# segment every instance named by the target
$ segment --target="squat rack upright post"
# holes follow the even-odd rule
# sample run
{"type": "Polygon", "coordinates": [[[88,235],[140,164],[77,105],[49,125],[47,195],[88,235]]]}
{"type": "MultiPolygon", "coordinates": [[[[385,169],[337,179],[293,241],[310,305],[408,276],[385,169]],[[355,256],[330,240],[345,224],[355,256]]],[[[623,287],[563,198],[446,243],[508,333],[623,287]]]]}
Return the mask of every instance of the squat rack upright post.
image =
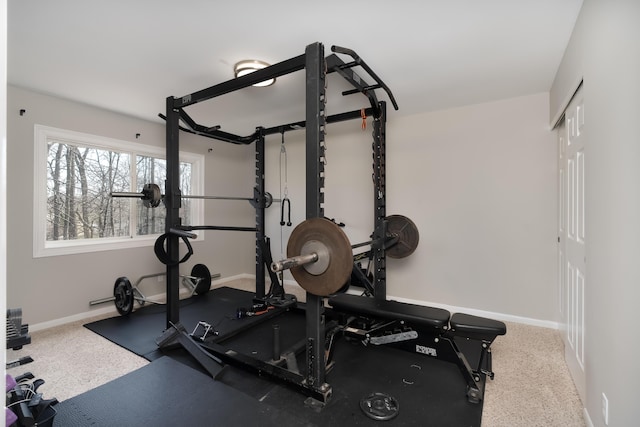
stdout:
{"type": "Polygon", "coordinates": [[[175,101],[173,97],[167,97],[166,102],[166,174],[164,203],[166,208],[165,233],[167,233],[166,246],[167,259],[166,268],[167,319],[166,324],[167,329],[179,323],[179,243],[178,236],[171,233],[172,229],[181,226],[181,220],[179,211],[181,206],[181,193],[179,185],[180,180],[179,159],[179,115],[174,106],[175,101]]]}
{"type": "MultiPolygon", "coordinates": [[[[324,217],[324,189],[325,129],[325,107],[326,95],[325,90],[324,49],[321,44],[317,43],[306,47],[306,167],[306,219],[324,217]]],[[[307,380],[310,385],[321,389],[329,387],[325,382],[325,326],[323,298],[307,292],[306,310],[307,354],[307,380]]]]}

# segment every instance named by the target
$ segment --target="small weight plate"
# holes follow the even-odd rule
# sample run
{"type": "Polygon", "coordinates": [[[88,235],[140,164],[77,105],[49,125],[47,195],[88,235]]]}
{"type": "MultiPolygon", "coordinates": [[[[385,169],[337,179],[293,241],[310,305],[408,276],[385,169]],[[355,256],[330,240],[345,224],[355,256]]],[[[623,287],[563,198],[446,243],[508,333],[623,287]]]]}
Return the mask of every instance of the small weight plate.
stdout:
{"type": "Polygon", "coordinates": [[[402,258],[407,257],[413,253],[418,246],[419,238],[419,232],[415,224],[407,217],[400,215],[393,215],[386,217],[387,223],[387,236],[392,237],[397,237],[398,239],[396,243],[385,250],[385,254],[391,258],[402,258]]]}
{"type": "Polygon", "coordinates": [[[368,417],[378,421],[383,421],[390,420],[397,416],[399,412],[399,404],[397,400],[391,396],[383,393],[375,392],[361,399],[360,404],[361,409],[368,417]]]}
{"type": "Polygon", "coordinates": [[[202,264],[195,264],[192,269],[190,276],[198,278],[197,283],[195,287],[194,293],[197,295],[201,295],[206,293],[210,290],[211,284],[211,275],[210,271],[206,265],[202,264]]]}
{"type": "Polygon", "coordinates": [[[119,277],[116,281],[114,285],[114,290],[115,304],[116,308],[120,315],[125,316],[129,315],[132,312],[134,303],[133,289],[131,284],[127,277],[119,277]]]}

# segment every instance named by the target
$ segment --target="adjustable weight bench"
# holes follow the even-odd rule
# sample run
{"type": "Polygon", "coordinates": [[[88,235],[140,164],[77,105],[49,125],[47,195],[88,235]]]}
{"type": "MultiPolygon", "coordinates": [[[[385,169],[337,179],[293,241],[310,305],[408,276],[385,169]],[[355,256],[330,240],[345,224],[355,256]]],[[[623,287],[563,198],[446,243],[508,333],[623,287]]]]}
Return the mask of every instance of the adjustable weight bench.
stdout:
{"type": "Polygon", "coordinates": [[[506,325],[499,321],[461,313],[450,314],[448,310],[388,300],[381,301],[368,297],[346,294],[339,294],[329,298],[329,303],[336,312],[348,315],[344,320],[343,333],[348,338],[360,340],[364,345],[389,345],[456,364],[467,384],[467,399],[474,404],[482,401],[484,388],[482,381],[487,375],[493,380],[494,374],[491,370],[491,353],[490,346],[497,336],[506,334],[506,325]],[[481,348],[478,363],[475,369],[471,368],[466,356],[461,352],[454,340],[455,337],[478,341],[481,348]]]}

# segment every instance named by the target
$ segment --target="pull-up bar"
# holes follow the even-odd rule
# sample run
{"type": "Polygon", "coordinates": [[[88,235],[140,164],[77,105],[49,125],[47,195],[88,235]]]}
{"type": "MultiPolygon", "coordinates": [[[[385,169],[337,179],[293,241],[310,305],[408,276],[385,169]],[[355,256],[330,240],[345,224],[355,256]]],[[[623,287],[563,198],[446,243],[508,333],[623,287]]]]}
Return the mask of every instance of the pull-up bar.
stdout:
{"type": "MultiPolygon", "coordinates": [[[[194,104],[244,88],[269,79],[275,78],[304,69],[306,54],[298,56],[233,79],[173,100],[173,106],[178,112],[180,120],[183,124],[179,126],[180,130],[190,133],[240,145],[249,145],[262,136],[294,130],[306,127],[306,122],[302,121],[268,128],[259,128],[252,134],[245,137],[222,131],[220,125],[204,126],[197,123],[187,114],[184,108],[194,104]]],[[[378,101],[374,89],[382,88],[388,95],[395,109],[398,110],[398,105],[390,89],[360,57],[356,52],[350,49],[334,45],[330,48],[334,53],[325,58],[327,65],[327,73],[337,72],[355,88],[341,93],[345,95],[363,93],[369,100],[372,107],[365,109],[365,115],[378,117],[380,113],[378,101]],[[352,69],[356,67],[361,67],[377,84],[369,84],[352,69]],[[346,63],[338,57],[335,53],[344,54],[354,58],[352,62],[346,63]]],[[[326,123],[337,122],[360,118],[362,114],[362,109],[326,117],[326,123]]],[[[166,116],[159,114],[160,119],[166,120],[166,116]]]]}

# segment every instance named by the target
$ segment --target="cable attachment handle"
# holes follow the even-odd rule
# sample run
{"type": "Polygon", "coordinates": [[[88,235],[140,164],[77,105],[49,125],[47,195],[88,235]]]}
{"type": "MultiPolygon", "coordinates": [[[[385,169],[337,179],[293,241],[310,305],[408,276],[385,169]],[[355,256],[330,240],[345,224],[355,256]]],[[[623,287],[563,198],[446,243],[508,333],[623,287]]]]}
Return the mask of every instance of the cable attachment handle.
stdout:
{"type": "Polygon", "coordinates": [[[280,226],[292,226],[291,217],[291,205],[290,200],[288,197],[288,172],[287,155],[284,137],[284,128],[281,133],[280,167],[280,181],[282,190],[281,205],[281,211],[280,226]],[[284,167],[284,182],[282,178],[283,172],[284,167]],[[285,222],[285,208],[287,214],[285,222]]]}
{"type": "Polygon", "coordinates": [[[292,226],[291,217],[291,211],[290,200],[288,197],[284,197],[281,201],[281,212],[280,225],[285,227],[285,223],[287,226],[292,226]],[[287,221],[285,222],[285,205],[287,210],[287,215],[286,217],[287,221]]]}

